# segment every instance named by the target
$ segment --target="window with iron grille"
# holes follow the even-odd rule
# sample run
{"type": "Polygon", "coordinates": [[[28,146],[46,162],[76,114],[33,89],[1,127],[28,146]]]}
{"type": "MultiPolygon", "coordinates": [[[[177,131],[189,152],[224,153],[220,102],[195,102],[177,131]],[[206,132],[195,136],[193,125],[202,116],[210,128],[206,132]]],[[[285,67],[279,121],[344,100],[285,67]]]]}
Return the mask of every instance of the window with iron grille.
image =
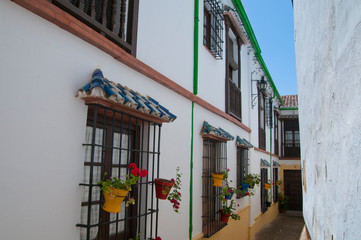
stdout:
{"type": "Polygon", "coordinates": [[[259,92],[258,95],[258,110],[259,136],[259,148],[266,150],[266,146],[265,129],[265,98],[261,92],[259,92]]]}
{"type": "Polygon", "coordinates": [[[134,56],[136,55],[137,27],[138,23],[138,12],[139,0],[49,0],[55,5],[59,7],[65,11],[104,36],[122,48],[129,53],[134,56]]]}
{"type": "MultiPolygon", "coordinates": [[[[277,184],[275,184],[274,184],[273,193],[273,201],[276,202],[278,201],[278,188],[277,184]]],[[[273,179],[274,183],[275,183],[277,182],[275,181],[278,181],[278,168],[273,168],[273,179]]]]}
{"type": "Polygon", "coordinates": [[[242,104],[241,81],[241,48],[242,42],[241,37],[233,24],[233,21],[231,20],[229,15],[225,15],[226,42],[226,105],[226,112],[235,117],[241,121],[242,117],[242,104]]]}
{"type": "Polygon", "coordinates": [[[223,20],[224,20],[223,16],[222,3],[216,0],[204,0],[204,18],[203,39],[203,43],[217,59],[222,59],[223,47],[223,20]]]}
{"type": "Polygon", "coordinates": [[[83,199],[81,205],[81,221],[77,226],[81,228],[80,235],[80,239],[93,240],[114,239],[127,240],[132,237],[133,239],[141,233],[141,239],[154,239],[157,235],[158,211],[158,201],[155,197],[154,178],[159,177],[160,136],[161,124],[142,119],[110,108],[95,104],[89,104],[85,143],[82,145],[85,147],[84,180],[80,184],[84,189],[83,199]],[[144,178],[140,178],[139,182],[131,188],[133,190],[128,193],[128,197],[133,197],[135,200],[135,205],[125,206],[126,199],[122,204],[120,213],[110,213],[103,210],[104,197],[100,190],[101,186],[96,183],[100,180],[112,177],[120,177],[129,173],[129,163],[135,163],[142,169],[148,169],[148,175],[144,178]]]}
{"type": "MultiPolygon", "coordinates": [[[[248,173],[248,148],[237,147],[237,186],[241,186],[241,184],[245,179],[248,173]]],[[[238,193],[237,198],[241,198],[241,194],[239,194],[238,193]]]]}
{"type": "Polygon", "coordinates": [[[269,169],[263,168],[261,170],[261,190],[260,188],[261,194],[261,212],[263,213],[267,211],[268,210],[267,203],[267,191],[269,191],[265,189],[265,183],[268,183],[268,170],[269,169]]]}
{"type": "Polygon", "coordinates": [[[227,161],[227,144],[228,143],[208,138],[204,138],[203,143],[203,155],[202,192],[202,230],[204,234],[204,237],[209,237],[218,231],[227,224],[220,222],[220,217],[221,201],[219,200],[219,196],[222,192],[221,187],[217,187],[213,186],[213,182],[212,178],[211,173],[224,171],[226,169],[227,161]]]}

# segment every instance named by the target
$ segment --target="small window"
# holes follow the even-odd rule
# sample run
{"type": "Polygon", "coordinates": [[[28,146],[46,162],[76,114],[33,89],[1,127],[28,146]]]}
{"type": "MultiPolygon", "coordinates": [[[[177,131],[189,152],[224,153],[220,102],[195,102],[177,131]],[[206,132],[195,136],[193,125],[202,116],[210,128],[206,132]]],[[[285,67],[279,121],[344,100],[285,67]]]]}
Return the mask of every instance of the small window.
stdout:
{"type": "MultiPolygon", "coordinates": [[[[245,179],[248,173],[248,149],[246,148],[238,147],[237,150],[237,186],[241,186],[241,184],[245,179]]],[[[239,194],[238,193],[237,198],[241,198],[241,195],[239,194]]]]}
{"type": "Polygon", "coordinates": [[[154,182],[151,176],[158,176],[159,168],[159,143],[161,124],[142,119],[110,108],[95,104],[90,104],[88,107],[88,116],[86,130],[86,139],[83,145],[85,149],[84,174],[84,179],[81,185],[84,190],[81,206],[81,223],[76,225],[81,228],[80,235],[80,239],[114,239],[127,240],[130,238],[135,238],[139,233],[145,239],[154,239],[157,235],[158,203],[155,199],[154,182]],[[125,206],[125,201],[121,204],[121,213],[109,213],[103,210],[104,197],[97,182],[104,178],[119,177],[129,173],[129,163],[135,163],[142,169],[147,169],[148,174],[145,178],[141,178],[138,183],[127,195],[135,199],[135,205],[125,206]]]}
{"type": "Polygon", "coordinates": [[[49,0],[55,5],[59,7],[88,26],[106,37],[129,53],[135,56],[137,36],[138,14],[138,10],[139,0],[71,0],[49,0]]]}
{"type": "Polygon", "coordinates": [[[208,138],[204,138],[203,143],[203,156],[202,193],[202,230],[204,234],[204,237],[209,237],[218,231],[227,224],[220,222],[220,217],[221,201],[219,200],[219,196],[222,191],[220,187],[213,186],[213,181],[210,173],[223,171],[226,169],[227,159],[227,146],[226,142],[224,142],[208,138]]]}
{"type": "Polygon", "coordinates": [[[215,0],[204,0],[204,14],[203,43],[217,59],[222,59],[223,49],[223,19],[224,21],[223,15],[222,4],[215,0]]]}

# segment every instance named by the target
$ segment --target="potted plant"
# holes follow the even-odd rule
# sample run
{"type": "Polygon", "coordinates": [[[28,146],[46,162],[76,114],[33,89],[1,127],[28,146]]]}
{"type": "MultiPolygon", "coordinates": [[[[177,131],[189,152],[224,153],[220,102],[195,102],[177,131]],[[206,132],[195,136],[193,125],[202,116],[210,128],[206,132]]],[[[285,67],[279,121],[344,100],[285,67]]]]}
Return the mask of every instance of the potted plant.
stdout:
{"type": "Polygon", "coordinates": [[[172,179],[170,180],[174,183],[172,192],[169,195],[167,199],[171,202],[174,212],[178,213],[181,199],[181,192],[179,192],[181,184],[181,179],[182,173],[178,172],[180,171],[180,167],[178,166],[176,170],[176,180],[172,179]]]}
{"type": "Polygon", "coordinates": [[[287,200],[283,193],[279,193],[278,196],[278,200],[277,198],[278,202],[279,210],[280,213],[284,213],[286,210],[288,206],[287,204],[287,200]]]}
{"type": "Polygon", "coordinates": [[[222,187],[222,181],[224,177],[224,172],[213,172],[215,173],[211,173],[213,180],[213,186],[215,186],[222,187]]]}
{"type": "Polygon", "coordinates": [[[257,174],[247,174],[244,181],[243,180],[241,184],[239,187],[240,191],[239,192],[238,197],[249,196],[251,196],[255,194],[255,190],[254,189],[255,185],[259,185],[260,181],[260,176],[257,174]]]}
{"type": "Polygon", "coordinates": [[[174,184],[174,181],[160,178],[155,178],[157,179],[154,179],[156,190],[156,198],[164,200],[167,199],[169,193],[174,184]]]}
{"type": "Polygon", "coordinates": [[[235,220],[239,220],[241,218],[236,214],[232,212],[236,209],[234,207],[235,203],[232,197],[234,193],[239,193],[239,191],[238,190],[234,188],[229,186],[228,175],[229,177],[229,169],[226,169],[224,173],[225,187],[222,188],[222,192],[219,196],[219,198],[222,204],[222,207],[220,211],[221,216],[220,221],[226,223],[228,222],[229,217],[230,217],[235,220]],[[228,204],[228,200],[231,200],[229,206],[228,204]]]}
{"type": "MultiPolygon", "coordinates": [[[[131,191],[133,185],[137,184],[141,176],[145,178],[148,173],[146,169],[139,169],[135,163],[130,163],[129,168],[131,169],[129,174],[118,178],[116,177],[111,177],[108,179],[99,181],[98,184],[101,185],[101,190],[104,195],[105,202],[103,206],[103,210],[113,213],[117,213],[121,211],[121,204],[127,195],[129,191],[131,191]]],[[[127,203],[127,207],[130,204],[134,204],[134,199],[129,199],[127,203]]],[[[107,174],[106,172],[105,172],[103,180],[107,174]]]]}

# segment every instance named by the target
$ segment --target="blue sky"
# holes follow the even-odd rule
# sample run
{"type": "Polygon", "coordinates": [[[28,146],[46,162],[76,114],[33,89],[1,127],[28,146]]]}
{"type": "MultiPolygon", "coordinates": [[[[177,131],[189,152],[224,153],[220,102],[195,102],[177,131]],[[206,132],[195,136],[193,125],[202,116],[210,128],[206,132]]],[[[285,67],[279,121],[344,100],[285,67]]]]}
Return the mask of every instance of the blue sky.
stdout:
{"type": "Polygon", "coordinates": [[[291,0],[242,0],[242,3],[245,9],[262,52],[262,56],[265,62],[280,95],[286,95],[297,94],[297,86],[295,61],[294,38],[293,9],[291,0]]]}

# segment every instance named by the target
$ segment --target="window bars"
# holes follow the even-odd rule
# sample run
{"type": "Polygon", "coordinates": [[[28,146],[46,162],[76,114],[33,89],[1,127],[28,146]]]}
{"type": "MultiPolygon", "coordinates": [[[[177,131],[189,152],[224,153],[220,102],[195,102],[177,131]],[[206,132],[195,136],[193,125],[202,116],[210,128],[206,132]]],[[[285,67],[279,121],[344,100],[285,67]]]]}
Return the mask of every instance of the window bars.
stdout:
{"type": "Polygon", "coordinates": [[[216,0],[204,0],[204,21],[203,44],[207,46],[207,47],[216,58],[217,59],[222,59],[223,49],[223,23],[224,19],[223,14],[223,6],[221,2],[216,0]]]}
{"type": "MultiPolygon", "coordinates": [[[[237,186],[241,186],[241,184],[245,179],[248,173],[248,150],[247,148],[238,147],[237,150],[237,186]]],[[[241,198],[241,194],[237,194],[237,198],[241,198]]]]}
{"type": "Polygon", "coordinates": [[[85,147],[84,180],[80,185],[85,189],[81,206],[81,221],[77,226],[81,228],[81,239],[92,240],[114,239],[125,240],[141,235],[141,239],[153,239],[157,236],[158,222],[158,200],[155,199],[154,183],[153,179],[159,177],[160,143],[161,124],[142,119],[110,108],[95,104],[88,104],[88,117],[86,131],[86,139],[83,145],[85,147]],[[126,198],[122,205],[122,209],[120,213],[111,213],[105,212],[102,208],[104,197],[97,182],[103,178],[120,177],[129,173],[128,164],[135,163],[142,169],[148,169],[148,175],[144,178],[140,178],[138,183],[127,196],[135,198],[135,205],[125,206],[126,198]]]}
{"type": "Polygon", "coordinates": [[[274,184],[273,193],[273,201],[276,203],[278,200],[278,185],[276,183],[278,180],[278,168],[273,168],[273,175],[274,181],[272,181],[276,184],[274,184]]]}
{"type": "Polygon", "coordinates": [[[268,169],[262,168],[261,171],[261,189],[261,212],[264,213],[268,210],[267,203],[267,191],[269,191],[265,189],[265,183],[269,183],[267,182],[268,176],[268,169]]]}
{"type": "Polygon", "coordinates": [[[221,202],[219,199],[219,195],[221,195],[222,189],[218,187],[213,186],[213,181],[211,175],[212,172],[220,172],[226,170],[227,160],[227,146],[226,142],[219,141],[208,138],[204,138],[203,143],[203,155],[202,192],[202,230],[204,234],[204,237],[209,237],[218,231],[227,224],[220,222],[220,216],[221,202]]]}
{"type": "Polygon", "coordinates": [[[107,38],[122,48],[130,54],[135,55],[136,38],[139,0],[48,0],[70,14],[107,38]]]}

